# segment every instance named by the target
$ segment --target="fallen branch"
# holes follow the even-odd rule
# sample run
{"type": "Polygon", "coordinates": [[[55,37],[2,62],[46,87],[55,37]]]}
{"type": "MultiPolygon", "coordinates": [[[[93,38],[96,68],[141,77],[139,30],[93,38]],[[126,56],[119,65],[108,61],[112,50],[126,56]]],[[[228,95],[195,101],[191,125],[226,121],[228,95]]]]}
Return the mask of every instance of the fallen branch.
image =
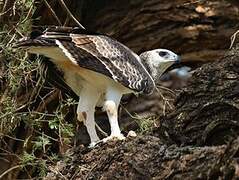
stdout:
{"type": "Polygon", "coordinates": [[[231,49],[234,44],[235,41],[238,33],[239,33],[239,30],[237,30],[231,37],[231,43],[229,49],[231,49]]]}
{"type": "Polygon", "coordinates": [[[80,27],[83,29],[85,29],[84,26],[81,25],[81,24],[74,16],[68,8],[65,3],[64,0],[61,0],[59,1],[63,7],[66,11],[67,13],[78,25],[80,27]]]}
{"type": "Polygon", "coordinates": [[[52,14],[53,16],[57,21],[60,26],[62,26],[62,24],[58,17],[57,16],[55,12],[51,7],[49,3],[48,4],[47,0],[44,0],[44,2],[52,14]]]}

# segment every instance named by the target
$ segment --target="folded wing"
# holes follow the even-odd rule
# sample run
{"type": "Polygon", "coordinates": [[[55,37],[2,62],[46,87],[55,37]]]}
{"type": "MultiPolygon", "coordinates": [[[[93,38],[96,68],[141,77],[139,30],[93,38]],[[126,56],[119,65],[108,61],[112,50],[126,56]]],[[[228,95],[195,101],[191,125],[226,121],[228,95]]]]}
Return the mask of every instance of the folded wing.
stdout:
{"type": "Polygon", "coordinates": [[[152,92],[155,86],[153,79],[151,77],[142,64],[138,55],[125,46],[119,42],[105,35],[90,33],[86,31],[81,29],[63,28],[49,28],[41,35],[36,39],[44,39],[44,41],[48,41],[55,40],[56,45],[64,52],[67,57],[75,63],[82,67],[105,75],[127,87],[133,90],[138,92],[142,92],[148,94],[152,92]]]}

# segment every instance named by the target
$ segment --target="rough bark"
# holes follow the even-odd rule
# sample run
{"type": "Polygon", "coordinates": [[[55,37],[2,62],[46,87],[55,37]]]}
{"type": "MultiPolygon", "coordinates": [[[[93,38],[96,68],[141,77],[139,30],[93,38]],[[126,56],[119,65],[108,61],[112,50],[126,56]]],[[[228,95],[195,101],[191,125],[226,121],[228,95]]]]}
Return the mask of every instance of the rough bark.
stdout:
{"type": "Polygon", "coordinates": [[[205,147],[200,147],[196,148],[191,146],[179,147],[175,145],[168,146],[162,143],[159,138],[149,136],[145,136],[134,139],[130,139],[126,142],[116,144],[112,142],[90,151],[88,149],[80,148],[74,151],[74,155],[70,154],[67,160],[58,162],[56,166],[50,168],[51,170],[45,179],[49,180],[62,179],[75,179],[79,180],[86,179],[138,179],[184,179],[188,180],[199,179],[230,179],[239,177],[238,170],[237,154],[238,148],[238,139],[235,140],[228,145],[205,147]]]}
{"type": "Polygon", "coordinates": [[[162,121],[161,134],[168,134],[168,138],[179,144],[192,144],[200,146],[205,145],[220,145],[225,143],[238,136],[239,124],[239,86],[238,82],[239,74],[239,63],[238,48],[226,54],[226,55],[222,60],[207,64],[196,70],[190,80],[190,85],[181,92],[176,101],[176,108],[177,110],[162,121]]]}

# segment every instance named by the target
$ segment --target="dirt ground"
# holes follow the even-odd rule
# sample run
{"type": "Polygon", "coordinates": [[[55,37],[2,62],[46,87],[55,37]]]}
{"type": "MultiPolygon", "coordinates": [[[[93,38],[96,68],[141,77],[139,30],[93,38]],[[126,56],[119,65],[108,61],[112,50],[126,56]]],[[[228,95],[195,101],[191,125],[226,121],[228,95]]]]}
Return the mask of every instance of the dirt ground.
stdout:
{"type": "Polygon", "coordinates": [[[63,159],[55,165],[50,165],[48,176],[44,179],[235,179],[239,178],[239,115],[239,52],[238,54],[239,47],[236,48],[227,53],[223,59],[210,63],[206,64],[195,70],[191,79],[187,87],[182,90],[178,95],[175,104],[176,110],[164,117],[160,117],[160,126],[147,134],[138,136],[135,138],[127,138],[126,141],[110,142],[100,145],[92,150],[82,145],[68,151],[63,159]]]}

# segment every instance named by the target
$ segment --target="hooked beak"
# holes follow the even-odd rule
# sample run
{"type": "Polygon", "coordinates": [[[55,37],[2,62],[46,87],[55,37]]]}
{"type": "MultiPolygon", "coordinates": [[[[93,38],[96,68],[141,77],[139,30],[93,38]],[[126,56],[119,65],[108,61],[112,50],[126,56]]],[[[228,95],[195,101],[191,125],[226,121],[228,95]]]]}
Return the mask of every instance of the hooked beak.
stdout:
{"type": "Polygon", "coordinates": [[[162,72],[158,75],[160,76],[167,71],[168,68],[174,64],[177,64],[181,62],[181,56],[177,55],[174,59],[171,59],[167,61],[162,63],[161,65],[160,63],[159,69],[160,71],[158,72],[162,72]]]}
{"type": "Polygon", "coordinates": [[[177,63],[177,64],[181,62],[181,56],[177,55],[177,57],[175,63],[177,63]]]}

